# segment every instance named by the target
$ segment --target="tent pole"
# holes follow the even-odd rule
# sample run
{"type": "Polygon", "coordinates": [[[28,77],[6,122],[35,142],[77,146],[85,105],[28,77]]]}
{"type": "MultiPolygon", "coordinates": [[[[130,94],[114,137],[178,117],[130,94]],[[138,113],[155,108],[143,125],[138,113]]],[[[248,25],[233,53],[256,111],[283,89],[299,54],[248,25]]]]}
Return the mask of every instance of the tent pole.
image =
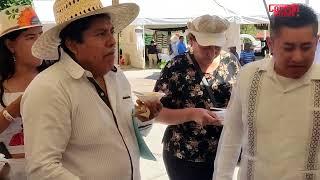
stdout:
{"type": "Polygon", "coordinates": [[[309,5],[309,0],[305,0],[305,3],[308,7],[309,5]]]}
{"type": "MultiPolygon", "coordinates": [[[[120,38],[120,33],[118,33],[115,37],[115,39],[117,43],[116,51],[117,51],[115,62],[116,64],[120,65],[120,43],[119,38],[120,40],[119,36],[120,38]]],[[[119,0],[112,0],[112,5],[117,5],[119,4],[119,0]]]]}
{"type": "Polygon", "coordinates": [[[266,0],[263,0],[263,1],[267,15],[268,15],[269,21],[271,20],[270,13],[269,15],[269,10],[267,5],[266,0]]]}
{"type": "Polygon", "coordinates": [[[119,4],[119,0],[112,0],[112,5],[118,5],[119,4]]]}
{"type": "Polygon", "coordinates": [[[146,56],[146,51],[145,36],[145,27],[143,23],[142,27],[143,31],[142,38],[143,36],[143,53],[142,58],[143,56],[142,60],[143,58],[143,65],[144,63],[143,68],[143,69],[147,69],[145,68],[146,66],[146,59],[145,54],[146,56]]]}

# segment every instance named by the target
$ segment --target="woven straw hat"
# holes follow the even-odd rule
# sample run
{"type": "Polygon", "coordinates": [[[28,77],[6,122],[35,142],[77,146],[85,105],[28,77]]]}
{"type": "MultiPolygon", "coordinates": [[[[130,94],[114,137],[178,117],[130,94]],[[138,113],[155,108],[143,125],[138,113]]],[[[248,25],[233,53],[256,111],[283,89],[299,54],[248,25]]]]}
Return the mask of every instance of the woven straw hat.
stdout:
{"type": "Polygon", "coordinates": [[[197,43],[201,45],[202,46],[218,46],[223,47],[226,43],[226,36],[225,32],[229,27],[229,22],[225,19],[218,16],[203,15],[203,16],[198,17],[196,18],[192,21],[187,24],[188,30],[187,28],[187,33],[192,33],[195,37],[197,41],[197,43]]]}
{"type": "Polygon", "coordinates": [[[125,3],[117,5],[104,7],[100,1],[101,0],[56,0],[53,7],[55,18],[57,25],[42,34],[35,42],[32,48],[32,52],[34,56],[40,59],[53,60],[58,60],[59,56],[57,47],[60,45],[60,41],[59,34],[67,25],[76,20],[86,17],[98,14],[103,14],[107,13],[109,14],[116,33],[120,32],[123,29],[131,23],[137,16],[139,12],[139,6],[134,3],[125,3]]]}
{"type": "Polygon", "coordinates": [[[1,37],[11,32],[18,30],[34,27],[38,26],[42,26],[37,15],[31,5],[24,5],[22,6],[15,6],[5,9],[0,12],[0,37],[1,37]]]}

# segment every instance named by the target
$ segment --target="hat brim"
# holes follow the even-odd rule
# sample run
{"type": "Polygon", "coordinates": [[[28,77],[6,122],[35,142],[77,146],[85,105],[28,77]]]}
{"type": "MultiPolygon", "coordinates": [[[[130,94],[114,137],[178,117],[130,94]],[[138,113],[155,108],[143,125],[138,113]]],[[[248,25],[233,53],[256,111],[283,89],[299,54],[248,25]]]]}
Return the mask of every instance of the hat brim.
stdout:
{"type": "Polygon", "coordinates": [[[187,32],[193,34],[195,37],[198,44],[202,46],[216,46],[223,47],[226,43],[226,37],[225,33],[204,33],[188,30],[187,31],[187,32]]]}
{"type": "Polygon", "coordinates": [[[61,41],[59,37],[60,32],[68,25],[72,22],[80,19],[94,15],[101,14],[109,14],[111,18],[111,21],[115,29],[115,32],[118,33],[126,27],[138,16],[139,10],[139,6],[134,3],[125,3],[117,5],[109,6],[93,11],[87,13],[60,24],[53,27],[48,30],[41,35],[35,42],[32,47],[32,55],[40,59],[53,60],[58,60],[59,56],[58,51],[58,47],[61,41]]]}
{"type": "Polygon", "coordinates": [[[20,30],[27,29],[35,27],[41,27],[44,25],[40,24],[34,24],[36,25],[25,26],[23,27],[13,28],[4,32],[5,33],[0,34],[0,38],[1,38],[6,35],[12,32],[14,32],[20,30]]]}

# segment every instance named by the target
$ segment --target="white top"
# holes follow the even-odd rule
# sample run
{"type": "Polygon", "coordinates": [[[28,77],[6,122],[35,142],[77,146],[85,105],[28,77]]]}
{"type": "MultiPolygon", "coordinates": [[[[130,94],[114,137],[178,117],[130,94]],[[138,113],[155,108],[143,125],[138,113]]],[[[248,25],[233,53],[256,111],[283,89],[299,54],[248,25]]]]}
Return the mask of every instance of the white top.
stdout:
{"type": "MultiPolygon", "coordinates": [[[[0,142],[4,142],[4,143],[10,154],[17,154],[24,153],[23,128],[22,123],[22,121],[20,117],[15,119],[13,122],[11,122],[9,126],[5,131],[0,134],[0,142]]],[[[8,105],[15,100],[21,95],[24,93],[22,92],[18,92],[16,93],[4,93],[3,97],[4,105],[8,105]]],[[[4,108],[0,105],[0,110],[1,112],[4,108]]]]}
{"type": "Polygon", "coordinates": [[[287,79],[279,77],[274,73],[274,60],[262,60],[246,65],[241,71],[234,87],[226,115],[224,128],[220,139],[217,156],[215,161],[214,180],[232,180],[233,172],[242,146],[243,152],[238,176],[238,180],[288,180],[309,179],[305,176],[314,177],[314,180],[320,179],[319,158],[320,106],[320,100],[319,96],[320,86],[320,69],[319,65],[313,65],[307,73],[301,78],[293,81],[289,84],[287,79]]]}
{"type": "Polygon", "coordinates": [[[313,61],[317,64],[320,64],[320,41],[319,39],[317,46],[317,48],[315,54],[315,60],[313,61]]]}
{"type": "Polygon", "coordinates": [[[27,169],[28,179],[37,180],[109,180],[131,180],[131,170],[130,159],[126,147],[128,147],[132,161],[133,169],[133,180],[140,180],[139,163],[139,151],[132,120],[132,109],[134,106],[131,96],[131,90],[130,85],[124,74],[119,69],[115,72],[111,71],[104,76],[111,105],[116,117],[123,140],[118,130],[110,109],[98,95],[95,88],[89,81],[86,76],[93,76],[89,72],[85,70],[71,59],[69,56],[62,52],[61,60],[38,75],[31,83],[25,92],[21,102],[22,116],[24,120],[25,142],[25,147],[27,163],[27,169]]]}

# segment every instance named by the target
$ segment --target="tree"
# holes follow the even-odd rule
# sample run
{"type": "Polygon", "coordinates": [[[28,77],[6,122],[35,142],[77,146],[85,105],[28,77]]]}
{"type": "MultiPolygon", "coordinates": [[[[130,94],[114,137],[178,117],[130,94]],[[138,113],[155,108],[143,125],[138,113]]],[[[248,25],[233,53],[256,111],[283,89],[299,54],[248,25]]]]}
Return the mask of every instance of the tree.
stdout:
{"type": "Polygon", "coordinates": [[[249,34],[253,36],[256,36],[257,32],[257,30],[255,26],[253,25],[241,25],[240,28],[240,33],[243,34],[249,34]]]}
{"type": "Polygon", "coordinates": [[[13,6],[22,5],[30,5],[32,4],[32,0],[1,0],[0,3],[0,10],[2,10],[13,6]]]}

